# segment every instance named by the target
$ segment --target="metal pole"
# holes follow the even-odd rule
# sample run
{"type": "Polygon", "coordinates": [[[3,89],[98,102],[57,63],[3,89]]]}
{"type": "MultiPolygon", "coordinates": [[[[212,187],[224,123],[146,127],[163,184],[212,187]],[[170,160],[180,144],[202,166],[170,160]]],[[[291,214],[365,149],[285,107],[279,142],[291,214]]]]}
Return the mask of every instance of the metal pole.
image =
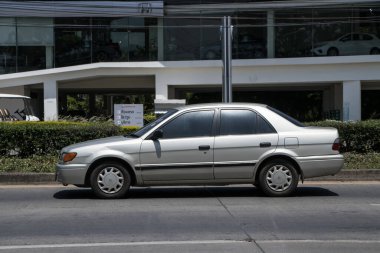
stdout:
{"type": "Polygon", "coordinates": [[[231,17],[224,16],[222,20],[221,32],[222,34],[221,38],[222,40],[222,50],[223,72],[223,90],[222,94],[224,103],[232,103],[232,40],[233,28],[231,24],[231,17]]]}

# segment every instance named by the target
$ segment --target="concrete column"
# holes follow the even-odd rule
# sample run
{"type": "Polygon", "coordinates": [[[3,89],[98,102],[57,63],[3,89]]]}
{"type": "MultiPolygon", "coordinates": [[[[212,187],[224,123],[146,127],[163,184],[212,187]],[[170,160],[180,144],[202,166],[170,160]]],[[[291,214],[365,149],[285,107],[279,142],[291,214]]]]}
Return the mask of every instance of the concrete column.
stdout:
{"type": "Polygon", "coordinates": [[[53,46],[46,46],[45,50],[46,60],[46,67],[47,69],[52,68],[53,68],[53,54],[54,56],[53,50],[53,46]]]}
{"type": "Polygon", "coordinates": [[[343,84],[343,117],[343,121],[347,121],[351,120],[356,121],[361,120],[361,85],[360,81],[344,81],[343,84]]]}
{"type": "Polygon", "coordinates": [[[44,103],[44,120],[47,121],[57,121],[58,119],[58,88],[56,80],[48,80],[43,83],[44,103]]]}
{"type": "Polygon", "coordinates": [[[155,82],[155,99],[158,100],[167,100],[168,98],[168,86],[159,75],[156,75],[155,82]]]}
{"type": "Polygon", "coordinates": [[[157,48],[158,52],[157,53],[158,61],[163,61],[164,59],[164,23],[163,18],[158,18],[157,23],[157,48]]]}
{"type": "Polygon", "coordinates": [[[275,14],[273,10],[269,10],[271,11],[267,11],[267,58],[274,58],[275,56],[275,14]]]}

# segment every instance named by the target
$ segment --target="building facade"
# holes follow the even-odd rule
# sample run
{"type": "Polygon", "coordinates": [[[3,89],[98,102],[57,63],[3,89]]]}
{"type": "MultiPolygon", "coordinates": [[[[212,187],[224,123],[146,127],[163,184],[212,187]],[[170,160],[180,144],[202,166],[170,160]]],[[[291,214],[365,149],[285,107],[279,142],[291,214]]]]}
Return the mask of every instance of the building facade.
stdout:
{"type": "Polygon", "coordinates": [[[367,0],[275,1],[222,0],[150,1],[48,1],[0,1],[0,92],[31,96],[36,112],[46,120],[56,120],[59,114],[111,115],[114,103],[143,103],[149,105],[146,110],[153,110],[153,104],[213,102],[221,101],[222,70],[220,33],[221,17],[230,15],[234,26],[233,53],[233,101],[266,103],[276,107],[304,121],[319,120],[325,118],[356,120],[380,117],[380,38],[380,1],[367,0]]]}

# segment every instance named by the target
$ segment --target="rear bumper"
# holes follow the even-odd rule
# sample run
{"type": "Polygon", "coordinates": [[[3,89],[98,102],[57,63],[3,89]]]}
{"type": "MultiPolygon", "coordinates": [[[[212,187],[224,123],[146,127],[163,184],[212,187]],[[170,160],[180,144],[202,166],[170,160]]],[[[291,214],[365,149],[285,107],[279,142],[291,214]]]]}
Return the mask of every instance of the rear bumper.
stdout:
{"type": "Polygon", "coordinates": [[[57,164],[56,167],[56,181],[60,182],[63,184],[84,184],[88,166],[85,164],[57,164]]]}
{"type": "Polygon", "coordinates": [[[344,162],[343,155],[338,154],[338,155],[313,156],[307,157],[297,157],[297,162],[298,162],[303,173],[303,176],[305,179],[308,178],[324,176],[333,175],[337,174],[343,167],[344,162]]]}

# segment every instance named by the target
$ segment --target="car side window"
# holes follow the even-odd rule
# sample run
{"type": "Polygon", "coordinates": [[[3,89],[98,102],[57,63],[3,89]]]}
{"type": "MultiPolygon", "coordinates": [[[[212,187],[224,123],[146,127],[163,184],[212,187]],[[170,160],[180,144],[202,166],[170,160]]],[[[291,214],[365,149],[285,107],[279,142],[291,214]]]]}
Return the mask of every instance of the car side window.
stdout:
{"type": "Polygon", "coordinates": [[[257,133],[259,134],[276,133],[275,129],[265,120],[259,115],[257,117],[257,133]]]}
{"type": "Polygon", "coordinates": [[[214,113],[212,109],[207,111],[194,111],[185,113],[177,117],[161,128],[163,131],[163,139],[184,138],[196,137],[211,136],[212,134],[212,129],[214,113]]]}
{"type": "Polygon", "coordinates": [[[239,110],[232,109],[230,110],[221,110],[220,129],[220,135],[239,135],[256,134],[256,127],[257,115],[254,111],[246,110],[239,109],[239,110]]]}

